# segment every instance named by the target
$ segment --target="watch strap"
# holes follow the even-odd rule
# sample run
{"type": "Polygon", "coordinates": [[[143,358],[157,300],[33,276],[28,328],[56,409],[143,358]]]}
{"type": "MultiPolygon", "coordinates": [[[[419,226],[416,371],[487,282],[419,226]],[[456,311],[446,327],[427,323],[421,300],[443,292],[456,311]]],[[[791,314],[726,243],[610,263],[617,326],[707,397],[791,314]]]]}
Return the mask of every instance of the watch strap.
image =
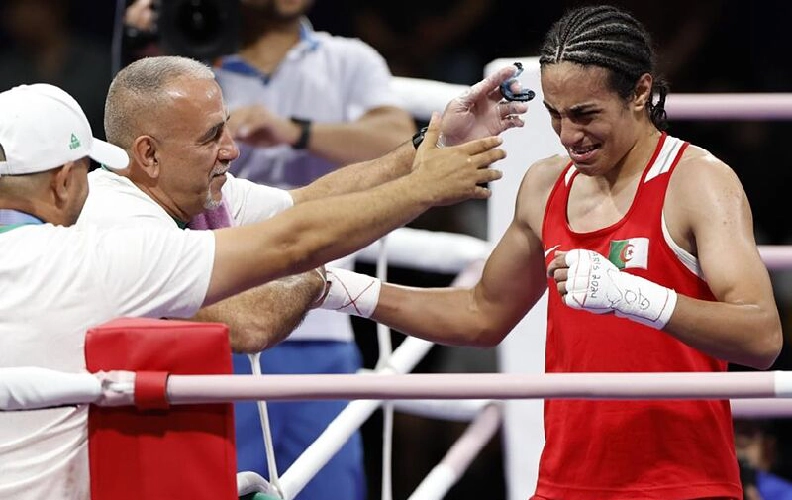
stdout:
{"type": "Polygon", "coordinates": [[[290,120],[299,126],[301,131],[300,135],[296,143],[291,147],[294,149],[307,149],[310,137],[312,121],[295,117],[291,117],[290,120]]]}

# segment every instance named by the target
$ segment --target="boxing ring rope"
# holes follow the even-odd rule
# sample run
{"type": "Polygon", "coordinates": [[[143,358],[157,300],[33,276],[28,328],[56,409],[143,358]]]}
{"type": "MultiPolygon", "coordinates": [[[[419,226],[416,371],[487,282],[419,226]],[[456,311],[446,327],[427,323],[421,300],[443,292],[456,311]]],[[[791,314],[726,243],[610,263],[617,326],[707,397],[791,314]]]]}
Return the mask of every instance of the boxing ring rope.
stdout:
{"type": "Polygon", "coordinates": [[[575,373],[512,374],[492,373],[443,374],[439,373],[362,376],[351,374],[305,375],[172,375],[168,379],[168,399],[171,404],[202,404],[261,399],[271,401],[329,399],[469,399],[473,398],[512,399],[728,399],[792,397],[792,372],[782,371],[749,372],[575,373]]]}
{"type": "Polygon", "coordinates": [[[444,497],[447,492],[461,477],[486,443],[490,441],[501,425],[502,413],[502,406],[496,403],[492,403],[483,408],[463,434],[451,447],[440,463],[436,465],[418,486],[408,500],[436,500],[444,497]]]}
{"type": "MultiPolygon", "coordinates": [[[[262,492],[267,492],[273,490],[279,494],[284,490],[281,484],[274,450],[274,443],[272,437],[266,400],[258,400],[256,402],[262,433],[263,442],[265,447],[265,457],[270,477],[268,483],[272,488],[267,488],[262,492]]],[[[251,373],[254,375],[262,375],[260,359],[261,352],[247,355],[251,366],[251,373]]]]}
{"type": "MultiPolygon", "coordinates": [[[[481,398],[498,399],[653,400],[657,399],[698,400],[785,399],[792,403],[792,371],[777,370],[748,372],[692,372],[538,373],[516,374],[492,373],[426,373],[361,375],[349,374],[293,375],[169,375],[162,388],[163,396],[170,405],[209,404],[260,400],[275,401],[348,399],[357,401],[423,399],[462,399],[481,398]]],[[[0,368],[0,410],[8,411],[51,407],[69,404],[97,404],[101,406],[135,405],[135,372],[124,371],[75,374],[40,368],[0,368]]]]}
{"type": "Polygon", "coordinates": [[[758,247],[761,258],[768,270],[773,271],[780,270],[784,270],[792,268],[792,246],[773,246],[763,245],[758,247]]]}
{"type": "MultiPolygon", "coordinates": [[[[393,439],[394,407],[392,402],[382,402],[383,424],[382,431],[381,500],[392,500],[392,457],[393,439]]],[[[381,371],[387,367],[388,361],[393,354],[393,349],[390,332],[390,328],[377,322],[376,328],[378,343],[378,359],[374,370],[381,371]]],[[[387,242],[390,237],[386,236],[380,240],[376,265],[376,276],[383,281],[387,281],[388,259],[388,247],[387,242]]]]}
{"type": "MultiPolygon", "coordinates": [[[[284,473],[281,479],[285,494],[284,498],[293,498],[307,483],[348,440],[383,402],[381,399],[366,399],[352,401],[314,442],[306,449],[284,473]]],[[[378,381],[386,374],[404,374],[411,371],[435,344],[415,338],[410,337],[405,339],[399,347],[395,349],[385,365],[376,372],[363,375],[347,375],[347,376],[378,381]]]]}
{"type": "MultiPolygon", "coordinates": [[[[737,416],[742,398],[759,398],[764,408],[775,410],[768,402],[781,401],[788,412],[792,411],[792,399],[769,399],[774,398],[792,398],[792,371],[769,372],[683,373],[612,373],[494,374],[320,375],[171,375],[167,381],[167,398],[170,404],[216,403],[243,400],[353,399],[373,410],[382,399],[403,399],[410,398],[449,399],[477,397],[500,399],[534,398],[539,399],[731,399],[737,416]]],[[[74,374],[39,368],[0,368],[0,410],[14,410],[77,403],[134,404],[133,372],[117,372],[123,374],[74,374]]],[[[463,473],[479,451],[498,430],[501,419],[501,406],[491,402],[485,404],[468,429],[411,495],[409,500],[429,500],[441,498],[463,473]]],[[[284,474],[277,490],[270,489],[267,482],[254,473],[239,473],[237,480],[240,494],[256,491],[279,494],[288,499],[293,497],[324,464],[321,451],[327,451],[329,445],[341,446],[346,440],[343,435],[356,429],[369,416],[357,411],[361,418],[343,429],[337,418],[320,438],[325,444],[314,443],[315,453],[306,452],[284,474]]],[[[418,349],[397,357],[397,368],[405,371],[422,350],[418,349]]],[[[757,415],[757,407],[744,406],[757,415]]]]}
{"type": "MultiPolygon", "coordinates": [[[[789,120],[792,116],[792,93],[723,93],[701,94],[672,94],[668,95],[665,107],[672,120],[789,120]]],[[[417,119],[428,120],[433,111],[442,111],[446,103],[466,90],[467,86],[414,78],[394,77],[393,88],[402,97],[409,112],[417,119]]]]}
{"type": "Polygon", "coordinates": [[[756,398],[758,399],[747,399],[731,400],[732,415],[737,418],[754,419],[764,419],[778,417],[792,417],[792,399],[756,398]]]}
{"type": "MultiPolygon", "coordinates": [[[[359,403],[373,410],[382,399],[403,399],[412,398],[445,399],[488,397],[496,399],[722,399],[731,398],[737,416],[742,398],[757,398],[766,409],[771,401],[781,401],[788,412],[792,410],[792,399],[769,399],[774,398],[792,398],[792,371],[769,372],[683,373],[613,373],[493,374],[289,375],[170,375],[167,381],[167,399],[171,405],[256,400],[355,399],[349,406],[359,403]]],[[[87,374],[63,373],[41,368],[0,368],[0,410],[11,410],[77,403],[134,404],[133,372],[87,374]]],[[[441,498],[459,478],[479,451],[498,430],[501,419],[501,406],[495,403],[486,403],[469,428],[411,495],[409,500],[429,500],[441,498]]],[[[280,478],[280,487],[275,490],[269,489],[268,483],[253,473],[239,473],[237,480],[240,494],[256,491],[276,493],[287,499],[292,498],[323,465],[322,455],[331,445],[342,446],[346,439],[343,435],[355,430],[369,416],[357,411],[360,418],[343,429],[338,418],[318,440],[280,478]]],[[[400,356],[397,348],[396,363],[399,370],[409,370],[411,362],[421,355],[420,348],[400,356]]],[[[758,415],[754,406],[752,415],[758,415]]]]}
{"type": "MultiPolygon", "coordinates": [[[[451,244],[457,246],[443,263],[440,256],[444,250],[436,251],[437,257],[427,255],[423,252],[416,256],[415,248],[422,248],[427,246],[427,236],[434,243],[434,237],[427,234],[434,232],[414,230],[407,228],[403,228],[396,231],[402,232],[399,239],[401,245],[385,249],[390,265],[402,266],[420,270],[444,273],[458,273],[464,270],[465,266],[478,259],[485,259],[489,253],[490,249],[489,245],[477,238],[464,235],[456,235],[449,233],[442,237],[449,239],[441,249],[451,248],[451,244]]],[[[784,270],[792,268],[792,246],[764,245],[759,245],[758,250],[765,265],[769,271],[784,270]]],[[[372,247],[368,247],[361,252],[359,259],[364,262],[371,262],[375,259],[372,247]]]]}

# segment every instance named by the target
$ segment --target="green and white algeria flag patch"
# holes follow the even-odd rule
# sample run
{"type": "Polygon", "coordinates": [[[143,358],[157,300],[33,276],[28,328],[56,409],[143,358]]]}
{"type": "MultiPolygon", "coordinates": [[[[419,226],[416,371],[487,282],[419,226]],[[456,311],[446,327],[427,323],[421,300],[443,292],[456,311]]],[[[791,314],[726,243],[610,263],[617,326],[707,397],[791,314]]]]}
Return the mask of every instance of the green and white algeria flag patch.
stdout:
{"type": "Polygon", "coordinates": [[[632,238],[627,240],[619,240],[611,241],[608,257],[609,260],[620,269],[631,268],[638,268],[647,269],[648,249],[649,238],[632,238]]]}

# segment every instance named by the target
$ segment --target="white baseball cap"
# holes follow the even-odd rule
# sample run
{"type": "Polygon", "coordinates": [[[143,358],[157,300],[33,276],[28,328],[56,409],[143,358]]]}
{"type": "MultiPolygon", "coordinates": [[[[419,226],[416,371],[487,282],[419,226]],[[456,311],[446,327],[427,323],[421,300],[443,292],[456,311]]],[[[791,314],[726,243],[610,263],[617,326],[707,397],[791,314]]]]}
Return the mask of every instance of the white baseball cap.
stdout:
{"type": "Polygon", "coordinates": [[[54,169],[66,163],[88,156],[111,169],[122,169],[128,166],[129,158],[125,150],[94,138],[88,120],[76,100],[59,88],[48,84],[19,85],[0,94],[0,144],[5,156],[5,161],[0,161],[0,176],[29,174],[54,169]]]}

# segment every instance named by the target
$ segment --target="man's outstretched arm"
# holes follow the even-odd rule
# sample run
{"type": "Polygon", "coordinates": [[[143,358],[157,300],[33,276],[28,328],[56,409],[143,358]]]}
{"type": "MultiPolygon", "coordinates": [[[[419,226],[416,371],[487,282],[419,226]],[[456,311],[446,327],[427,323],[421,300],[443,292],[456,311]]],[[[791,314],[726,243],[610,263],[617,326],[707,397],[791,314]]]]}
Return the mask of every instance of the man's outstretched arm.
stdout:
{"type": "Polygon", "coordinates": [[[199,310],[191,320],[203,322],[217,322],[226,324],[230,330],[230,339],[232,350],[241,353],[255,353],[275,345],[284,340],[302,321],[309,310],[323,291],[325,281],[315,269],[308,272],[283,278],[251,289],[199,310]]]}
{"type": "Polygon", "coordinates": [[[490,137],[443,149],[436,147],[439,130],[439,119],[435,116],[430,122],[425,141],[418,150],[410,174],[368,190],[300,204],[260,223],[218,230],[214,231],[215,243],[215,259],[208,290],[204,301],[207,305],[263,283],[293,274],[307,271],[364,247],[396,228],[404,225],[431,207],[453,204],[468,199],[487,199],[492,193],[485,185],[502,177],[502,172],[488,167],[505,156],[505,151],[497,148],[502,142],[500,138],[490,137]]]}

